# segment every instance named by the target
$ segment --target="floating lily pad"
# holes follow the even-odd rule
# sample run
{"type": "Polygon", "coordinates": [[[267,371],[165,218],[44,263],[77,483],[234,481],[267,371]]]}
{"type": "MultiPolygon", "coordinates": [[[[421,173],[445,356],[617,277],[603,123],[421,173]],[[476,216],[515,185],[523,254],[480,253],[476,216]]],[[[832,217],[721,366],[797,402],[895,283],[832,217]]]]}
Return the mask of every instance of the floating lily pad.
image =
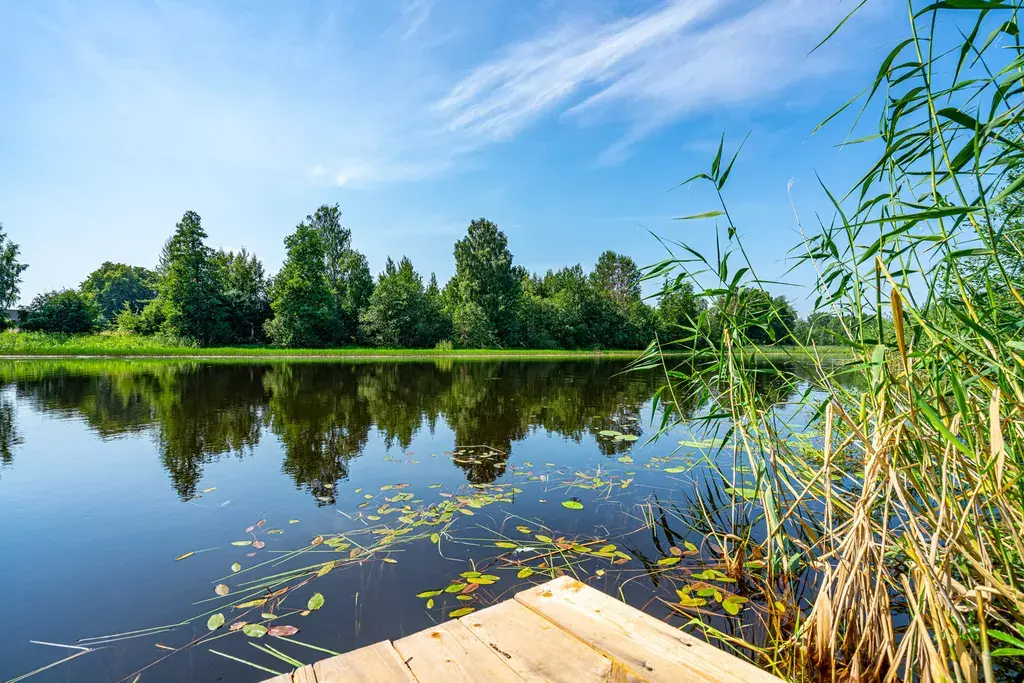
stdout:
{"type": "Polygon", "coordinates": [[[260,624],[248,624],[241,629],[248,637],[259,638],[267,634],[268,628],[260,624]]]}
{"type": "Polygon", "coordinates": [[[563,507],[573,510],[580,510],[584,509],[584,505],[581,502],[573,500],[566,500],[561,503],[563,507]]]}
{"type": "Polygon", "coordinates": [[[210,631],[216,630],[223,626],[225,619],[224,615],[220,613],[217,613],[210,616],[207,623],[207,626],[210,631]]]}

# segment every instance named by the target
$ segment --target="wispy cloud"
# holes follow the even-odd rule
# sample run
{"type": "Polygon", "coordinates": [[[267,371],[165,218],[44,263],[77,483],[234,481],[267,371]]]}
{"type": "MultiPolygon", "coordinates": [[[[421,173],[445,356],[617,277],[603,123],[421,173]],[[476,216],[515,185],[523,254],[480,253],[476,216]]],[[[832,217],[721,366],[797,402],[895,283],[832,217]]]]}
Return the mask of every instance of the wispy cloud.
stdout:
{"type": "Polygon", "coordinates": [[[449,131],[475,139],[481,144],[509,139],[545,115],[557,114],[580,124],[617,120],[627,123],[621,139],[602,153],[602,162],[621,162],[631,145],[688,113],[757,102],[811,78],[836,72],[844,63],[827,50],[808,57],[808,52],[849,9],[835,0],[675,0],[639,16],[602,23],[572,22],[509,47],[502,56],[476,68],[435,105],[449,131]]]}
{"type": "Polygon", "coordinates": [[[544,118],[577,128],[601,122],[618,135],[617,141],[595,143],[594,157],[605,163],[620,162],[644,137],[687,116],[719,108],[748,107],[843,67],[842,56],[825,50],[807,58],[807,52],[849,8],[836,0],[667,0],[636,16],[607,16],[611,6],[582,1],[575,11],[538,8],[495,18],[492,8],[456,6],[424,0],[376,6],[369,19],[345,4],[323,13],[274,10],[255,19],[177,0],[164,0],[154,5],[112,0],[101,7],[60,4],[56,12],[22,8],[36,32],[18,41],[18,62],[33,65],[25,81],[57,84],[57,97],[42,99],[28,123],[89,150],[92,146],[164,169],[168,163],[292,174],[316,184],[347,186],[433,177],[473,165],[488,146],[515,138],[544,118]],[[466,40],[444,42],[438,37],[454,31],[466,40]],[[379,22],[380,31],[367,30],[371,21],[379,22]]]}
{"type": "Polygon", "coordinates": [[[404,25],[404,30],[401,35],[401,40],[408,40],[418,33],[419,31],[429,19],[433,5],[433,0],[408,0],[401,9],[402,21],[404,25]]]}

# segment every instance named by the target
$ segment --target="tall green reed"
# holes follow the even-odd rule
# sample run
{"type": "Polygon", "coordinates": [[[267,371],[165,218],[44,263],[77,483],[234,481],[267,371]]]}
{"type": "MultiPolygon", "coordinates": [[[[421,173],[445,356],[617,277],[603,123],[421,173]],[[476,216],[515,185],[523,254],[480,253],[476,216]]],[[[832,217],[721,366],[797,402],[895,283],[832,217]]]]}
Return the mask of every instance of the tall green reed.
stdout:
{"type": "MultiPolygon", "coordinates": [[[[794,264],[813,274],[813,308],[835,314],[845,331],[836,342],[849,348],[856,360],[839,367],[797,340],[814,367],[819,392],[798,395],[812,416],[813,441],[795,438],[779,409],[760,400],[753,385],[772,358],[750,353],[755,338],[789,332],[789,321],[764,293],[775,284],[761,279],[729,211],[726,189],[737,155],[727,156],[721,144],[709,169],[686,181],[708,183],[719,205],[686,219],[717,222],[719,235],[714,256],[666,240],[671,255],[648,270],[648,278],[666,279],[665,292],[691,283],[714,303],[666,346],[691,348],[695,362],[676,366],[656,341],[639,364],[663,368],[667,380],[657,399],[665,405],[663,428],[679,417],[670,408],[697,400],[710,404],[708,420],[724,420],[735,458],[755,473],[755,506],[734,491],[731,517],[715,516],[726,557],[738,562],[754,551],[767,560],[766,576],[760,586],[776,609],[765,616],[761,642],[751,643],[763,665],[795,680],[911,680],[988,681],[1024,666],[1024,482],[1021,471],[1024,436],[1024,220],[1024,143],[1021,126],[1024,67],[1016,2],[997,0],[944,0],[924,5],[907,1],[908,35],[885,56],[872,83],[814,131],[853,115],[861,128],[869,115],[878,113],[877,131],[853,142],[878,150],[878,157],[846,195],[821,187],[834,209],[834,219],[811,228],[797,222],[802,238],[792,252],[794,264]],[[798,599],[797,585],[809,572],[815,577],[813,599],[798,599]],[[863,390],[852,390],[835,381],[836,372],[857,373],[863,390]]],[[[791,390],[800,391],[800,380],[789,376],[791,390]]]]}

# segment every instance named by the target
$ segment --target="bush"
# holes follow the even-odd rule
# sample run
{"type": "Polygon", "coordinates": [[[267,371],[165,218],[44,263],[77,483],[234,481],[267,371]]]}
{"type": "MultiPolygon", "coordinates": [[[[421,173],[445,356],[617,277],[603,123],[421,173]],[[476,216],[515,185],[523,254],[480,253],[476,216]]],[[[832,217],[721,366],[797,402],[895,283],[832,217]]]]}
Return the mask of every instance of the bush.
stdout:
{"type": "Polygon", "coordinates": [[[138,313],[133,312],[128,305],[116,316],[116,326],[119,332],[147,336],[157,334],[160,330],[165,320],[163,307],[156,301],[151,301],[138,313]]]}
{"type": "Polygon", "coordinates": [[[88,333],[96,327],[101,312],[90,298],[75,290],[65,289],[63,290],[46,292],[35,297],[26,313],[26,317],[20,328],[28,331],[74,334],[88,333]]]}

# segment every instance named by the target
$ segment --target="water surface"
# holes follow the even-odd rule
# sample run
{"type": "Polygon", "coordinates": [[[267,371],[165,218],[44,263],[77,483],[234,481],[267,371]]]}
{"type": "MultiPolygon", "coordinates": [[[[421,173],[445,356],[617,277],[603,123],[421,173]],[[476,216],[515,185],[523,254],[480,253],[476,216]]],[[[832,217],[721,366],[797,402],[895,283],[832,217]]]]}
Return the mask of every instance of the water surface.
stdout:
{"type": "MultiPolygon", "coordinates": [[[[289,667],[251,644],[267,643],[306,663],[324,655],[282,639],[254,638],[220,629],[216,640],[174,651],[209,634],[205,612],[219,610],[230,622],[243,612],[231,608],[245,594],[241,583],[293,567],[337,558],[340,566],[264,608],[276,612],[276,621],[301,628],[295,640],[341,651],[423,630],[459,607],[483,607],[544,579],[537,536],[589,543],[592,550],[610,543],[630,559],[577,556],[565,567],[593,585],[664,618],[671,610],[651,596],[665,578],[650,570],[701,537],[686,528],[696,491],[715,496],[723,475],[706,465],[707,447],[677,444],[696,437],[684,426],[654,444],[644,445],[652,430],[652,398],[663,380],[655,373],[627,372],[623,361],[468,361],[341,363],[246,363],[36,360],[0,362],[0,548],[0,583],[5,589],[6,638],[0,639],[0,679],[7,680],[76,652],[29,641],[75,645],[79,640],[173,624],[173,629],[121,640],[85,641],[100,648],[28,680],[119,681],[142,673],[141,681],[261,680],[270,674],[213,653],[211,649],[282,672],[289,667]],[[443,525],[429,515],[413,532],[386,549],[350,559],[353,547],[381,540],[371,529],[401,526],[402,509],[445,511],[445,505],[462,507],[443,525]],[[499,578],[457,603],[453,594],[438,595],[432,608],[416,593],[443,588],[474,567],[499,578]],[[276,568],[249,569],[307,545],[318,535],[329,541],[276,568]],[[299,612],[315,592],[325,596],[324,607],[304,616],[299,612]],[[533,577],[517,578],[521,566],[539,567],[533,577]],[[225,599],[213,592],[221,581],[233,590],[225,599]],[[231,545],[237,541],[257,541],[265,547],[231,545]],[[518,549],[495,547],[504,538],[518,549]],[[425,537],[441,530],[440,542],[425,537]]],[[[762,388],[768,403],[786,404],[784,383],[767,376],[762,388]]],[[[259,608],[245,619],[260,622],[259,608]]]]}

